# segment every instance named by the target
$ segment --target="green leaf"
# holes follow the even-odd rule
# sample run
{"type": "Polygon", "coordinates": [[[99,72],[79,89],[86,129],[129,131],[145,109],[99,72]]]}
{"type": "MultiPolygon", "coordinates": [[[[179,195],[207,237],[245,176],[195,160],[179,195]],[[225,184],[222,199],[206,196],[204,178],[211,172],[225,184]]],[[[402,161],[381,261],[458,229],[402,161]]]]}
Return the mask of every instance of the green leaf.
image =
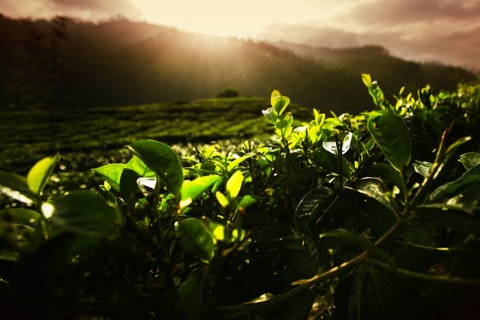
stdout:
{"type": "Polygon", "coordinates": [[[181,192],[180,210],[184,208],[190,204],[194,200],[207,189],[218,181],[222,179],[221,176],[215,175],[206,176],[200,177],[192,181],[184,181],[181,192]]]}
{"type": "Polygon", "coordinates": [[[244,195],[240,201],[237,206],[237,210],[239,210],[241,208],[246,208],[250,206],[256,202],[257,200],[257,199],[249,195],[244,195]]]}
{"type": "Polygon", "coordinates": [[[278,116],[281,116],[283,112],[289,104],[291,100],[287,97],[283,96],[282,97],[279,91],[275,90],[274,90],[271,95],[271,105],[273,108],[274,113],[278,116]]]}
{"type": "Polygon", "coordinates": [[[229,172],[233,169],[235,168],[241,163],[247,159],[252,157],[256,155],[253,153],[249,153],[245,155],[236,159],[230,163],[227,167],[227,171],[229,172]]]}
{"type": "Polygon", "coordinates": [[[451,197],[459,193],[462,189],[470,184],[480,182],[480,165],[476,165],[463,174],[461,177],[456,180],[443,185],[434,190],[431,195],[430,199],[435,202],[442,198],[451,197]]]}
{"type": "Polygon", "coordinates": [[[43,218],[41,214],[32,210],[20,208],[10,208],[8,209],[0,210],[0,241],[2,244],[2,250],[0,250],[0,260],[5,260],[16,261],[18,257],[18,252],[32,252],[39,246],[48,235],[47,230],[43,227],[45,226],[42,222],[43,218]]]}
{"type": "Polygon", "coordinates": [[[377,178],[373,178],[367,177],[359,180],[354,184],[352,188],[348,188],[366,195],[374,199],[390,210],[390,211],[395,212],[395,209],[392,204],[386,196],[388,189],[384,182],[377,178]]]}
{"type": "Polygon", "coordinates": [[[370,174],[374,176],[379,178],[386,183],[392,182],[396,187],[398,187],[402,194],[406,194],[406,190],[404,190],[404,184],[403,184],[401,175],[396,171],[392,169],[392,167],[384,163],[376,163],[371,166],[370,170],[370,174]]]}
{"type": "Polygon", "coordinates": [[[30,205],[36,202],[37,197],[29,187],[26,178],[14,173],[0,171],[0,193],[4,194],[15,200],[20,201],[28,205],[30,205]]]}
{"type": "Polygon", "coordinates": [[[443,204],[431,204],[427,205],[421,205],[414,208],[415,216],[412,221],[416,222],[438,226],[463,232],[470,235],[471,234],[480,236],[480,222],[474,219],[470,216],[462,212],[459,212],[455,210],[448,210],[448,207],[443,204]]]}
{"type": "Polygon", "coordinates": [[[411,146],[411,142],[407,126],[405,122],[402,118],[391,112],[385,111],[378,111],[380,112],[375,112],[370,115],[367,125],[368,130],[371,134],[376,143],[382,151],[394,169],[400,172],[410,163],[412,150],[411,146]]]}
{"type": "MultiPolygon", "coordinates": [[[[342,155],[346,153],[350,148],[351,143],[353,134],[350,132],[345,132],[344,136],[343,137],[339,137],[339,140],[343,140],[341,142],[342,155]]],[[[337,155],[338,154],[337,145],[336,141],[327,141],[322,143],[322,145],[325,150],[335,155],[337,155]]]]}
{"type": "Polygon", "coordinates": [[[366,87],[370,87],[372,83],[371,76],[370,74],[362,74],[362,81],[366,87]]]}
{"type": "Polygon", "coordinates": [[[129,200],[131,196],[139,190],[139,185],[138,187],[137,181],[140,177],[140,175],[136,172],[128,168],[124,168],[121,175],[120,180],[120,195],[125,201],[129,200]]]}
{"type": "Polygon", "coordinates": [[[65,230],[73,232],[82,235],[97,237],[114,237],[118,235],[122,224],[122,219],[120,214],[116,208],[110,207],[100,195],[91,191],[85,190],[68,193],[66,196],[60,197],[49,203],[42,204],[42,211],[46,217],[51,216],[53,223],[65,230]]]}
{"type": "Polygon", "coordinates": [[[426,178],[430,175],[430,171],[432,166],[432,163],[424,161],[418,161],[416,160],[413,166],[414,166],[414,170],[425,178],[426,178]]]}
{"type": "Polygon", "coordinates": [[[198,257],[201,260],[207,263],[213,259],[215,247],[211,233],[207,229],[205,225],[201,220],[194,218],[187,218],[187,219],[175,222],[175,231],[178,238],[179,236],[180,243],[184,249],[198,257]]]}
{"type": "Polygon", "coordinates": [[[262,110],[262,113],[265,117],[270,123],[275,124],[277,119],[277,115],[274,112],[273,108],[272,107],[265,110],[262,110]]]}
{"type": "Polygon", "coordinates": [[[218,201],[222,207],[226,208],[229,204],[230,203],[229,200],[222,192],[218,191],[215,194],[218,201]]]}
{"type": "Polygon", "coordinates": [[[135,153],[140,159],[164,181],[168,191],[175,195],[176,197],[180,196],[181,190],[183,183],[183,173],[182,166],[176,154],[168,145],[152,140],[140,140],[129,146],[129,149],[135,153]]]}
{"type": "Polygon", "coordinates": [[[52,173],[55,166],[60,159],[59,154],[54,156],[45,158],[36,163],[30,170],[27,175],[27,183],[30,189],[35,195],[40,196],[42,192],[52,173]]]}
{"type": "Polygon", "coordinates": [[[294,221],[296,225],[298,230],[302,233],[306,232],[310,226],[312,220],[318,218],[324,210],[330,203],[332,192],[332,190],[328,188],[323,186],[319,186],[318,188],[312,190],[305,195],[300,202],[296,208],[294,215],[294,221]]]}
{"type": "Polygon", "coordinates": [[[141,177],[153,177],[153,179],[156,175],[155,172],[154,172],[148,168],[146,164],[138,157],[134,155],[126,165],[126,168],[134,171],[141,177]]]}
{"type": "Polygon", "coordinates": [[[469,170],[476,166],[480,164],[480,153],[476,152],[470,152],[468,153],[462,154],[459,158],[459,162],[461,162],[463,166],[464,166],[466,170],[469,170]]]}
{"type": "Polygon", "coordinates": [[[123,171],[125,167],[125,164],[108,164],[101,167],[96,168],[92,169],[92,171],[99,175],[101,178],[108,182],[115,191],[120,192],[120,182],[123,171]]]}
{"type": "Polygon", "coordinates": [[[195,272],[184,282],[180,286],[173,299],[171,306],[169,318],[172,319],[186,319],[190,320],[199,319],[202,305],[203,294],[203,290],[207,269],[203,268],[195,272]]]}
{"type": "Polygon", "coordinates": [[[244,178],[242,173],[239,169],[230,177],[226,184],[226,191],[228,199],[232,199],[236,198],[239,193],[242,186],[242,183],[244,178]]]}
{"type": "Polygon", "coordinates": [[[366,251],[373,257],[389,265],[392,269],[396,268],[394,260],[391,257],[378,247],[376,246],[364,236],[359,234],[353,233],[343,229],[337,229],[332,231],[321,234],[319,238],[324,238],[328,237],[347,242],[352,245],[356,246],[366,251]]]}

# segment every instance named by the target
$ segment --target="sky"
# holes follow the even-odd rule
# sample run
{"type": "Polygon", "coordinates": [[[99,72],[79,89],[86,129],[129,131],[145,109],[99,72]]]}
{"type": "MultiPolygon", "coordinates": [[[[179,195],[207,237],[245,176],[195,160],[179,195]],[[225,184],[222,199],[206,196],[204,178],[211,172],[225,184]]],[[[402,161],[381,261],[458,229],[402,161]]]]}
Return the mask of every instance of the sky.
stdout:
{"type": "Polygon", "coordinates": [[[315,46],[346,47],[374,44],[383,46],[393,55],[416,61],[436,61],[465,67],[480,71],[480,0],[281,0],[89,0],[0,0],[0,12],[10,17],[48,18],[57,15],[63,15],[96,21],[121,16],[138,21],[144,21],[177,28],[182,30],[221,36],[234,36],[262,40],[283,40],[315,46]]]}

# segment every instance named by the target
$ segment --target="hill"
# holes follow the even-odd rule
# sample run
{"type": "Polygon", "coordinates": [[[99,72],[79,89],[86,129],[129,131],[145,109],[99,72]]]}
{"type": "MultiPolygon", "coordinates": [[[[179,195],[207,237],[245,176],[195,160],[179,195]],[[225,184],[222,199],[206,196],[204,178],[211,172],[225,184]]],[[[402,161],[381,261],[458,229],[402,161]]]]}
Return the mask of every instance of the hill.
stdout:
{"type": "Polygon", "coordinates": [[[65,18],[52,21],[38,20],[32,21],[16,20],[0,15],[0,109],[11,103],[26,106],[45,104],[60,108],[132,105],[164,101],[187,100],[213,97],[226,88],[234,88],[247,97],[268,97],[273,89],[277,89],[302,105],[340,112],[359,112],[370,108],[371,103],[360,79],[361,73],[369,73],[382,84],[386,92],[397,93],[401,86],[406,85],[409,92],[429,84],[438,89],[453,89],[458,82],[474,80],[476,76],[463,68],[407,61],[391,56],[386,49],[373,46],[345,49],[312,48],[289,45],[244,39],[215,37],[185,32],[161,26],[124,20],[110,21],[96,24],[65,18]]]}

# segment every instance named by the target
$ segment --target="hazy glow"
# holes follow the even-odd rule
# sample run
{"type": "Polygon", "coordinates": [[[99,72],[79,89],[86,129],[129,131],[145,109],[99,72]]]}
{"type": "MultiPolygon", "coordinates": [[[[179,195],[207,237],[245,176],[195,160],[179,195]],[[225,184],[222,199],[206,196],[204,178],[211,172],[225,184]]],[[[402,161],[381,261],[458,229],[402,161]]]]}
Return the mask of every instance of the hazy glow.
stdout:
{"type": "Polygon", "coordinates": [[[297,23],[303,21],[322,19],[333,1],[324,1],[320,4],[310,1],[299,1],[294,4],[290,1],[280,0],[268,0],[264,1],[254,0],[231,1],[213,0],[196,1],[192,0],[160,1],[150,0],[131,0],[140,9],[141,17],[147,21],[176,27],[190,31],[221,36],[253,36],[270,24],[281,22],[286,23],[297,23]]]}

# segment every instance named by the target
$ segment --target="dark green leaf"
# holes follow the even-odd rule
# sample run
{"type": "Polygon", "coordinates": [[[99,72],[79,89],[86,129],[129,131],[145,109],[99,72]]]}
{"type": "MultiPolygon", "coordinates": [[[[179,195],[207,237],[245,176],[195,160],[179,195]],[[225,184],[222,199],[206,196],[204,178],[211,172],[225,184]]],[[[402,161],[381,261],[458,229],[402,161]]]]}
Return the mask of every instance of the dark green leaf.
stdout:
{"type": "Polygon", "coordinates": [[[200,318],[200,313],[202,305],[204,281],[205,282],[206,269],[200,269],[194,273],[184,282],[180,286],[174,297],[171,307],[170,314],[170,319],[187,319],[192,320],[200,318]]]}
{"type": "Polygon", "coordinates": [[[402,296],[397,289],[383,274],[369,266],[364,264],[360,266],[354,281],[349,304],[349,315],[351,319],[383,319],[402,320],[415,318],[402,296]]]}
{"type": "Polygon", "coordinates": [[[26,178],[14,173],[8,172],[4,172],[0,171],[0,193],[4,194],[15,200],[20,201],[28,205],[32,204],[36,201],[37,197],[28,186],[26,178]]]}
{"type": "Polygon", "coordinates": [[[211,234],[205,225],[201,220],[194,218],[187,218],[187,219],[175,222],[175,231],[180,240],[180,242],[184,249],[195,255],[204,262],[209,262],[213,257],[215,248],[214,241],[211,234]]]}
{"type": "Polygon", "coordinates": [[[463,174],[461,177],[456,180],[443,185],[434,190],[429,198],[433,201],[437,201],[440,199],[453,196],[460,192],[464,187],[470,184],[480,182],[480,165],[476,165],[463,174]]]}
{"type": "Polygon", "coordinates": [[[53,222],[64,230],[70,231],[82,235],[97,237],[114,237],[118,235],[122,224],[122,219],[117,209],[109,206],[101,196],[91,191],[83,190],[70,193],[65,196],[56,199],[50,204],[44,204],[42,207],[45,216],[51,216],[53,222]]]}
{"type": "Polygon", "coordinates": [[[476,166],[480,164],[480,153],[476,152],[470,152],[468,153],[462,154],[459,158],[459,162],[461,162],[463,166],[464,166],[466,170],[469,170],[476,166]]]}
{"type": "Polygon", "coordinates": [[[480,235],[480,222],[474,219],[470,216],[462,212],[457,212],[454,210],[450,210],[443,204],[431,204],[429,205],[425,205],[417,206],[414,211],[415,215],[414,221],[416,222],[434,225],[444,227],[444,228],[457,230],[467,234],[480,235]]]}
{"type": "Polygon", "coordinates": [[[392,112],[386,111],[379,111],[371,114],[368,121],[367,127],[373,138],[384,154],[394,169],[400,172],[410,163],[412,150],[410,136],[405,121],[400,117],[392,112]]]}
{"type": "Polygon", "coordinates": [[[368,178],[363,178],[359,180],[350,188],[346,187],[346,188],[359,192],[372,198],[383,205],[393,213],[395,212],[395,209],[390,201],[386,196],[387,192],[389,192],[388,188],[382,180],[375,178],[366,177],[368,178]]]}
{"type": "Polygon", "coordinates": [[[404,190],[404,185],[402,182],[402,178],[398,171],[393,170],[392,167],[384,163],[376,163],[371,166],[370,170],[370,174],[375,177],[379,178],[384,182],[388,184],[389,182],[393,183],[397,187],[398,187],[402,194],[405,194],[406,190],[404,190]]]}
{"type": "Polygon", "coordinates": [[[312,190],[305,195],[300,202],[295,210],[294,219],[296,225],[298,230],[303,234],[307,231],[313,218],[318,218],[324,210],[330,203],[330,197],[332,193],[332,190],[323,186],[317,188],[312,190]]]}
{"type": "Polygon", "coordinates": [[[32,167],[28,173],[27,178],[27,183],[30,189],[35,195],[40,196],[53,171],[55,166],[59,160],[61,156],[57,155],[56,156],[44,158],[38,162],[32,167]]]}
{"type": "Polygon", "coordinates": [[[120,179],[120,195],[126,202],[130,198],[132,194],[136,193],[139,189],[137,182],[137,181],[140,177],[140,175],[136,172],[130,169],[126,168],[123,169],[120,179]]]}
{"type": "Polygon", "coordinates": [[[108,182],[115,191],[119,192],[120,190],[120,182],[123,171],[125,167],[125,164],[108,164],[101,167],[92,169],[92,171],[99,175],[101,178],[108,182]]]}
{"type": "Polygon", "coordinates": [[[319,238],[324,238],[328,237],[347,242],[352,245],[356,246],[366,251],[373,257],[389,265],[393,269],[395,269],[395,262],[391,257],[378,247],[376,246],[364,236],[359,234],[353,233],[343,229],[337,229],[332,231],[321,234],[319,238]]]}
{"type": "Polygon", "coordinates": [[[173,193],[176,196],[180,196],[181,189],[183,184],[183,171],[182,166],[175,152],[168,146],[160,142],[149,140],[140,140],[131,145],[129,148],[131,150],[152,170],[164,181],[169,192],[173,193]]]}

